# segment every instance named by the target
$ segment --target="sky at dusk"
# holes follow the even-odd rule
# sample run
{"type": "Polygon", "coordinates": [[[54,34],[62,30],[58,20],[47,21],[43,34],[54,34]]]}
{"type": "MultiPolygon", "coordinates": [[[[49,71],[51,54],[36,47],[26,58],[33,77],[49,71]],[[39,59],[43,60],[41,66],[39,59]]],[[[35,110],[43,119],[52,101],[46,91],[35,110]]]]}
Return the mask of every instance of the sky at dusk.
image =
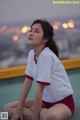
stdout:
{"type": "MultiPolygon", "coordinates": [[[[74,5],[75,4],[59,5],[61,4],[55,5],[53,4],[53,0],[0,0],[0,23],[3,22],[13,22],[17,21],[30,20],[38,18],[51,18],[60,17],[75,16],[73,17],[77,16],[80,16],[80,4],[74,5]]],[[[80,1],[80,0],[77,0],[79,1],[80,1]]]]}

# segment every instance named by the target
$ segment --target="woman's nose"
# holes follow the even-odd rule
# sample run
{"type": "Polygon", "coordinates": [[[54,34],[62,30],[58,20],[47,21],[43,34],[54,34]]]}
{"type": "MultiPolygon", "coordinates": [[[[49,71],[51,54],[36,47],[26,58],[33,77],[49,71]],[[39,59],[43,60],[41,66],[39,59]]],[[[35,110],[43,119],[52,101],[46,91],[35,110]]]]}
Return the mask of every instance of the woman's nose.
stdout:
{"type": "Polygon", "coordinates": [[[29,31],[29,36],[33,36],[33,31],[31,31],[30,33],[29,31]]]}

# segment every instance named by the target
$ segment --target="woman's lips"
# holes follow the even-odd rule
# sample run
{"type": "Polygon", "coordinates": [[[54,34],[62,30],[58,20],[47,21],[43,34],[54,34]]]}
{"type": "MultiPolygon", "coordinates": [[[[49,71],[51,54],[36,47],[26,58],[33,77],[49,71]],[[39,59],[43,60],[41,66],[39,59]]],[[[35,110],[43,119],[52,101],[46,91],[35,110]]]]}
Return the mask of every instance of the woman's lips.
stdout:
{"type": "Polygon", "coordinates": [[[29,37],[29,38],[27,39],[32,40],[34,39],[29,37]]]}

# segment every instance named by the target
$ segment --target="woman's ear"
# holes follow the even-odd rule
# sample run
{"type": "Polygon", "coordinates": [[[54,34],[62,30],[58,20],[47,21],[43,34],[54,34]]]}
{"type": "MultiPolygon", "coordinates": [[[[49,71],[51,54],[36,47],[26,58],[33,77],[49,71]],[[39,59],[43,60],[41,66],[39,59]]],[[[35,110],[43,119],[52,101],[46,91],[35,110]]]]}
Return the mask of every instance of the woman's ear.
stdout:
{"type": "Polygon", "coordinates": [[[43,39],[44,44],[45,43],[49,40],[45,38],[46,39],[43,39]]]}

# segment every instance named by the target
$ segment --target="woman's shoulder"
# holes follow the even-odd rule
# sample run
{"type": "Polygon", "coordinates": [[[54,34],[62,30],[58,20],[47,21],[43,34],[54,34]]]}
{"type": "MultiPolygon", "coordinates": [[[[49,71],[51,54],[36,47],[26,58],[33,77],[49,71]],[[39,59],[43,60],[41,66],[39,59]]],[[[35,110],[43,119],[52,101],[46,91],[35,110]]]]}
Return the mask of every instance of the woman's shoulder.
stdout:
{"type": "Polygon", "coordinates": [[[47,47],[46,47],[43,52],[42,55],[43,57],[50,58],[56,58],[58,57],[54,54],[56,53],[54,53],[47,47]]]}
{"type": "Polygon", "coordinates": [[[52,51],[48,48],[46,47],[41,53],[39,57],[39,61],[54,61],[53,56],[53,55],[52,51]]]}
{"type": "Polygon", "coordinates": [[[56,53],[53,53],[47,46],[42,53],[40,57],[41,62],[42,61],[45,60],[43,61],[48,61],[52,62],[52,63],[57,65],[58,64],[60,63],[60,59],[54,54],[56,53]]]}

